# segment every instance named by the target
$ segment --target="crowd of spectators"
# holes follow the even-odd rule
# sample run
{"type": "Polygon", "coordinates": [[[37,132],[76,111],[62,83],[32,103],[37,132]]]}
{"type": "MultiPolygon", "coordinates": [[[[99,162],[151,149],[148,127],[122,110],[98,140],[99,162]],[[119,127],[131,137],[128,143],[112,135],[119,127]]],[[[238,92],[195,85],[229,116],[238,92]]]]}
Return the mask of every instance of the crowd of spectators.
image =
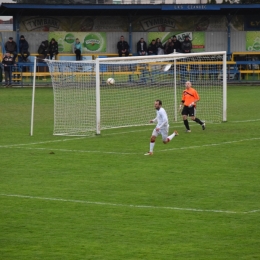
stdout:
{"type": "MultiPolygon", "coordinates": [[[[191,53],[192,47],[192,43],[188,35],[184,36],[184,41],[182,42],[177,39],[176,35],[174,35],[168,39],[165,44],[162,44],[161,40],[160,38],[154,39],[148,44],[146,42],[143,37],[137,42],[137,53],[139,56],[150,55],[157,55],[170,54],[175,52],[182,53],[191,53]]],[[[119,56],[120,58],[124,53],[125,57],[129,55],[129,45],[127,41],[125,41],[124,36],[121,36],[119,41],[117,44],[117,48],[119,56]]]]}
{"type": "Polygon", "coordinates": [[[167,40],[165,44],[162,44],[162,43],[160,39],[161,38],[153,39],[146,49],[145,48],[147,45],[143,38],[141,38],[139,42],[137,44],[137,49],[138,55],[157,55],[170,54],[175,52],[182,53],[190,53],[192,49],[192,43],[188,35],[184,37],[184,41],[182,42],[181,42],[177,39],[176,35],[173,35],[172,37],[167,40]]]}

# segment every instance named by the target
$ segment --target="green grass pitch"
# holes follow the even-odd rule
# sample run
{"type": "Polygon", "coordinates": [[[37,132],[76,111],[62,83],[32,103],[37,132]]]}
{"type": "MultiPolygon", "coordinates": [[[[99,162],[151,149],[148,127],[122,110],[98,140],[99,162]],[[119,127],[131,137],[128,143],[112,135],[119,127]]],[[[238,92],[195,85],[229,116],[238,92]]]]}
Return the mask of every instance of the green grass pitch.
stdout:
{"type": "MultiPolygon", "coordinates": [[[[37,88],[36,93],[34,137],[29,136],[32,88],[0,89],[0,260],[27,260],[31,259],[58,260],[90,259],[95,260],[130,260],[145,259],[149,260],[190,259],[208,260],[217,259],[260,259],[260,148],[260,125],[259,104],[260,90],[259,86],[228,86],[228,122],[224,123],[206,124],[206,130],[202,131],[199,125],[191,123],[192,133],[185,133],[183,123],[171,124],[171,131],[176,130],[181,134],[165,146],[158,137],[153,156],[143,156],[149,150],[149,139],[154,126],[150,126],[105,130],[100,136],[86,137],[71,137],[53,136],[53,94],[51,88],[37,88]]],[[[151,100],[152,109],[154,100],[151,100]]]]}

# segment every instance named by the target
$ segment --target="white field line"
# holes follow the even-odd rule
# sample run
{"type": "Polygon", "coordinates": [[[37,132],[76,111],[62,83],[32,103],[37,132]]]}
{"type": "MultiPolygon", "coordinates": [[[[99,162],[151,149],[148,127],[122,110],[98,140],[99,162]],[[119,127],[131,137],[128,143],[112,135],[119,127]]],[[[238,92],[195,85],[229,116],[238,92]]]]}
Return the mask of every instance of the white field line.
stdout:
{"type": "Polygon", "coordinates": [[[85,139],[87,137],[77,137],[79,138],[74,138],[62,139],[56,140],[46,141],[31,143],[21,144],[5,145],[0,145],[0,148],[6,148],[20,146],[34,145],[43,144],[50,143],[61,142],[72,141],[81,139],[85,139]]]}
{"type": "MultiPolygon", "coordinates": [[[[65,139],[61,139],[55,140],[46,141],[31,143],[22,144],[4,145],[0,145],[0,148],[6,148],[20,146],[25,146],[34,145],[50,143],[62,142],[78,140],[81,139],[92,138],[95,136],[85,136],[83,137],[73,137],[65,139]]],[[[105,136],[115,135],[131,133],[136,132],[143,132],[148,130],[146,129],[142,129],[142,130],[122,132],[118,133],[113,133],[102,135],[105,136]]]]}
{"type": "Polygon", "coordinates": [[[33,199],[37,200],[56,201],[64,202],[77,203],[85,204],[100,205],[104,206],[123,207],[133,208],[152,209],[159,209],[164,210],[162,209],[169,210],[181,211],[202,212],[220,213],[231,214],[240,214],[255,213],[260,211],[260,210],[256,210],[240,212],[227,210],[222,210],[206,209],[186,208],[175,207],[167,206],[159,206],[143,205],[123,204],[104,202],[96,202],[92,201],[76,200],[69,199],[53,198],[31,196],[15,194],[0,194],[0,196],[9,197],[15,197],[25,199],[33,199]]]}
{"type": "MultiPolygon", "coordinates": [[[[95,136],[86,136],[82,137],[70,137],[72,138],[54,140],[46,141],[31,143],[22,144],[4,145],[0,145],[0,148],[5,148],[14,147],[21,148],[18,146],[26,146],[42,144],[51,143],[62,142],[71,141],[88,138],[92,138],[95,136]]],[[[135,133],[147,131],[147,129],[141,129],[139,130],[130,131],[115,133],[107,133],[102,136],[122,135],[121,134],[135,133]]],[[[240,123],[245,122],[243,123],[249,122],[260,121],[260,119],[254,119],[254,120],[236,121],[227,121],[230,123],[240,123]]],[[[174,128],[182,128],[184,127],[182,123],[178,122],[174,124],[174,128]]],[[[220,123],[213,123],[216,124],[222,124],[220,123]]],[[[194,124],[196,123],[192,122],[190,123],[194,123],[194,124]]],[[[166,151],[168,150],[164,150],[162,151],[166,151]]],[[[193,147],[196,148],[196,147],[197,146],[193,147]]],[[[171,128],[173,128],[172,126],[171,128]]],[[[235,140],[234,142],[236,142],[235,140]]]]}
{"type": "Polygon", "coordinates": [[[208,144],[197,146],[181,147],[176,148],[172,148],[161,150],[159,151],[162,152],[174,150],[181,150],[197,148],[209,147],[216,146],[231,144],[236,143],[249,141],[260,140],[260,137],[256,137],[258,138],[252,138],[237,140],[224,142],[208,144]]]}
{"type": "MultiPolygon", "coordinates": [[[[16,148],[20,149],[37,150],[44,150],[53,151],[66,152],[85,153],[94,153],[107,154],[126,155],[138,155],[142,154],[143,156],[143,153],[125,152],[102,151],[96,150],[81,150],[65,149],[47,148],[27,147],[23,146],[21,147],[17,146],[13,147],[4,146],[1,148],[16,148]]],[[[231,141],[216,143],[195,146],[179,147],[171,148],[160,150],[157,151],[159,152],[164,152],[176,150],[196,149],[198,148],[211,147],[223,145],[227,145],[236,143],[243,142],[251,141],[260,140],[260,137],[256,138],[243,139],[239,140],[231,141]]]]}
{"type": "Polygon", "coordinates": [[[228,123],[240,123],[253,122],[260,121],[260,119],[251,119],[253,120],[249,120],[237,121],[228,121],[228,123]]]}

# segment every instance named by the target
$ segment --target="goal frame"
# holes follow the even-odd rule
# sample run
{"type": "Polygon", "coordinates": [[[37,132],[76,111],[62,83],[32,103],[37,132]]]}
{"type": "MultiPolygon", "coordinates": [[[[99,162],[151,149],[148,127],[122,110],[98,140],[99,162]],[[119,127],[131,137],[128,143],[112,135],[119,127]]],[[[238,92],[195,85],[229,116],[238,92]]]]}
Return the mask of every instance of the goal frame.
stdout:
{"type": "MultiPolygon", "coordinates": [[[[101,134],[101,111],[100,104],[101,106],[100,95],[100,64],[107,62],[112,62],[116,60],[123,61],[133,61],[142,59],[142,61],[150,61],[155,59],[159,61],[164,60],[169,58],[174,61],[170,63],[174,66],[174,105],[175,121],[177,121],[177,110],[178,112],[177,103],[177,94],[176,85],[177,87],[176,78],[176,60],[187,57],[192,57],[221,55],[223,56],[222,65],[222,69],[223,73],[222,82],[223,91],[222,102],[223,105],[222,110],[222,122],[227,121],[227,71],[226,73],[227,68],[226,57],[227,59],[226,51],[219,51],[217,52],[199,52],[186,54],[184,53],[176,53],[165,55],[154,55],[140,56],[105,58],[97,58],[92,61],[79,61],[82,63],[90,63],[94,64],[95,68],[95,73],[96,87],[95,91],[96,95],[96,134],[101,134]]],[[[34,63],[32,95],[31,121],[30,136],[33,136],[34,114],[35,86],[36,88],[36,67],[37,59],[35,56],[34,63]]],[[[62,62],[58,60],[56,61],[50,61],[53,62],[62,62]]],[[[72,63],[77,63],[77,61],[72,61],[72,63]]]]}
{"type": "MultiPolygon", "coordinates": [[[[226,51],[220,51],[216,52],[203,52],[184,54],[186,53],[176,53],[167,55],[168,57],[172,57],[174,61],[174,87],[175,109],[174,107],[175,113],[175,121],[177,121],[177,96],[176,85],[177,87],[176,78],[176,62],[178,58],[189,57],[194,57],[212,55],[223,55],[223,68],[222,66],[223,74],[223,108],[222,121],[225,122],[227,121],[227,76],[226,72],[227,68],[226,60],[227,58],[226,51]]],[[[96,124],[97,134],[100,134],[101,130],[100,128],[101,124],[100,103],[100,84],[99,65],[100,61],[113,61],[116,59],[114,58],[97,58],[96,61],[96,94],[97,94],[96,98],[97,102],[96,113],[97,113],[96,118],[96,124]]],[[[155,59],[154,55],[149,55],[145,56],[141,56],[143,60],[151,60],[155,59]]],[[[134,61],[135,60],[140,60],[140,56],[134,56],[130,57],[127,57],[127,61],[128,60],[134,61]]],[[[165,55],[156,55],[156,58],[160,58],[165,58],[165,55]]],[[[124,60],[126,59],[126,58],[120,58],[124,60]]]]}

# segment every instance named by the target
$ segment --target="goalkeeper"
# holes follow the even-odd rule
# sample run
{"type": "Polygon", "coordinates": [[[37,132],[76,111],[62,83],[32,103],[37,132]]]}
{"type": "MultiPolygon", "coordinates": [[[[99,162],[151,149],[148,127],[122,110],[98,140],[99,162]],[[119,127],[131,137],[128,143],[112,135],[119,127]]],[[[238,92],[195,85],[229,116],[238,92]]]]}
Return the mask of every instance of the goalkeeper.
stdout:
{"type": "Polygon", "coordinates": [[[202,126],[202,130],[205,130],[205,122],[203,122],[198,118],[196,118],[196,104],[200,99],[199,95],[195,89],[191,87],[193,86],[192,85],[190,81],[187,81],[185,84],[186,89],[184,90],[183,91],[182,96],[182,100],[180,106],[180,110],[183,117],[183,121],[186,128],[186,132],[191,132],[187,118],[189,115],[191,119],[196,122],[202,126]]]}
{"type": "Polygon", "coordinates": [[[162,101],[160,100],[156,100],[154,104],[154,106],[156,110],[157,115],[155,119],[151,120],[150,119],[150,123],[157,123],[156,128],[153,130],[152,135],[150,141],[150,148],[149,152],[144,154],[145,155],[153,155],[153,151],[155,143],[156,138],[158,135],[162,135],[162,139],[164,144],[166,144],[172,140],[172,138],[173,138],[178,135],[178,132],[177,131],[173,131],[175,132],[169,136],[168,135],[169,124],[168,123],[168,117],[166,112],[164,108],[162,108],[162,101]]]}

